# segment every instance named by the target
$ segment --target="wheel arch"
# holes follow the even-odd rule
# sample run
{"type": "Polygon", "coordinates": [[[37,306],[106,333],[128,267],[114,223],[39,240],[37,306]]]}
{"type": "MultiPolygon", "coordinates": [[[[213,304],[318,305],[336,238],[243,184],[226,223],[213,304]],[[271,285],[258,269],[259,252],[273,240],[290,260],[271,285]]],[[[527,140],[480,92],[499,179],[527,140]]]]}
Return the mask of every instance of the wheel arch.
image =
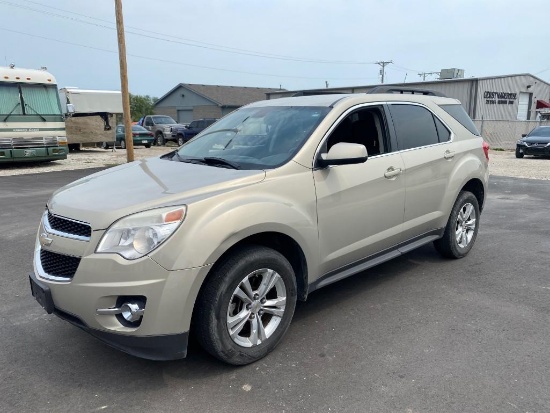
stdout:
{"type": "Polygon", "coordinates": [[[477,178],[472,178],[462,186],[461,191],[467,191],[471,192],[475,196],[478,201],[480,212],[483,210],[485,197],[485,188],[481,180],[477,178]]]}

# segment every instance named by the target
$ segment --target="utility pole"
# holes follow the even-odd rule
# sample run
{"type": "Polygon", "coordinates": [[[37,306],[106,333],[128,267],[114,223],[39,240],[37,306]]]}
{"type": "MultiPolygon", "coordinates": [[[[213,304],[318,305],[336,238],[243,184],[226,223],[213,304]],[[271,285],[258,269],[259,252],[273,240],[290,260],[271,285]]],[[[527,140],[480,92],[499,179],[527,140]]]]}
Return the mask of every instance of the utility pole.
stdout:
{"type": "Polygon", "coordinates": [[[127,155],[127,162],[131,162],[134,161],[134,150],[132,133],[131,120],[130,106],[128,86],[127,68],[125,39],[122,8],[122,0],[115,0],[115,6],[116,22],[119,54],[120,74],[123,109],[124,124],[125,128],[125,139],[127,155]]]}
{"type": "Polygon", "coordinates": [[[374,63],[378,64],[381,67],[380,72],[381,79],[381,83],[384,84],[385,74],[385,65],[386,67],[389,63],[390,64],[394,62],[390,60],[391,61],[379,61],[374,63]]]}
{"type": "Polygon", "coordinates": [[[422,81],[425,81],[426,77],[432,75],[440,75],[440,72],[422,72],[418,74],[420,78],[421,77],[422,77],[422,81]]]}

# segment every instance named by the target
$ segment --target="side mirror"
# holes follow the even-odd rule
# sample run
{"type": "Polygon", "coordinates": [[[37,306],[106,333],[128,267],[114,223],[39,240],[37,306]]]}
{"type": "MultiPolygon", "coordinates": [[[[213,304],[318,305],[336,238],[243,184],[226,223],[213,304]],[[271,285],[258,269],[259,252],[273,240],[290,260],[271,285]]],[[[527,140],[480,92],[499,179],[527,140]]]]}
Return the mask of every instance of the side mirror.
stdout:
{"type": "Polygon", "coordinates": [[[68,104],[66,105],[67,109],[67,113],[72,114],[76,111],[75,110],[74,104],[68,104]]]}
{"type": "Polygon", "coordinates": [[[368,154],[365,145],[344,142],[340,142],[331,147],[328,153],[321,155],[317,162],[319,166],[324,167],[331,165],[340,165],[364,163],[368,158],[368,154]]]}
{"type": "Polygon", "coordinates": [[[521,136],[522,138],[527,136],[527,134],[522,134],[521,136]]]}

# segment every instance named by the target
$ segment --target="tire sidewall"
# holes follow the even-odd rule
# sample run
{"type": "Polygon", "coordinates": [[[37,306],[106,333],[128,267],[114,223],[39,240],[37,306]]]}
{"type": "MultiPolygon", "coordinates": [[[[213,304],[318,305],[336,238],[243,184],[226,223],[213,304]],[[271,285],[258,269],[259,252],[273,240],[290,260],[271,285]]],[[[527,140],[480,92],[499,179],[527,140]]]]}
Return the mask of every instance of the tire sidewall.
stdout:
{"type": "Polygon", "coordinates": [[[215,345],[221,354],[235,364],[246,364],[257,360],[263,357],[273,350],[281,340],[289,326],[295,310],[297,293],[295,276],[292,267],[282,255],[273,250],[262,248],[252,254],[248,254],[235,265],[228,269],[220,283],[215,300],[211,308],[210,321],[217,338],[215,345]],[[271,336],[259,345],[251,347],[242,347],[235,343],[230,336],[227,326],[227,311],[233,293],[244,277],[258,269],[267,268],[275,270],[282,278],[285,284],[287,299],[284,315],[277,328],[271,336]]]}
{"type": "Polygon", "coordinates": [[[120,141],[120,145],[122,149],[126,149],[126,144],[124,139],[120,141]]]}

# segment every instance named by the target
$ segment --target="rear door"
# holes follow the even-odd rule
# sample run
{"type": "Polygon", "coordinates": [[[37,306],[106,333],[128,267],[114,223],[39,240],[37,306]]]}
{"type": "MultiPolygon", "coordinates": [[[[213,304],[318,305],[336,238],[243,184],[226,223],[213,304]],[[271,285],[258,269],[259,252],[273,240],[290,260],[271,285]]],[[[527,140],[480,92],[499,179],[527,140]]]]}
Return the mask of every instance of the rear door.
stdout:
{"type": "Polygon", "coordinates": [[[443,202],[449,184],[449,180],[456,161],[450,129],[435,115],[426,107],[416,104],[398,103],[389,105],[398,147],[404,163],[404,173],[405,199],[403,235],[405,241],[430,232],[437,229],[445,212],[443,210],[443,202]]]}

